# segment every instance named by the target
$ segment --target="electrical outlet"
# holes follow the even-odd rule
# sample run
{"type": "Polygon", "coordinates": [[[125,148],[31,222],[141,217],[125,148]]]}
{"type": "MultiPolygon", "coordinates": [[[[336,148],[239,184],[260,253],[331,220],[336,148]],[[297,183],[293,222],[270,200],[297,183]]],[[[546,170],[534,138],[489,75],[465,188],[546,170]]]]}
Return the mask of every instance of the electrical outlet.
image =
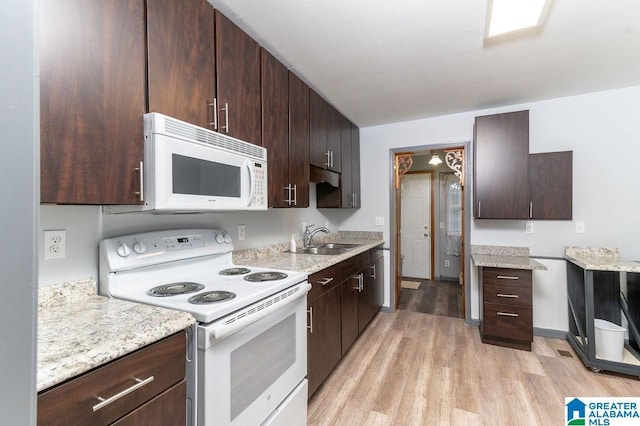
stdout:
{"type": "Polygon", "coordinates": [[[585,233],[585,222],[583,221],[578,221],[576,222],[575,223],[575,232],[578,233],[585,233]]]}
{"type": "Polygon", "coordinates": [[[445,260],[444,262],[444,266],[446,267],[450,267],[450,260],[445,260]]]}
{"type": "Polygon", "coordinates": [[[246,235],[245,234],[245,225],[238,225],[238,240],[240,241],[245,240],[246,235]]]}
{"type": "Polygon", "coordinates": [[[43,240],[43,252],[45,260],[52,259],[66,258],[66,230],[48,230],[44,231],[43,240]]]}

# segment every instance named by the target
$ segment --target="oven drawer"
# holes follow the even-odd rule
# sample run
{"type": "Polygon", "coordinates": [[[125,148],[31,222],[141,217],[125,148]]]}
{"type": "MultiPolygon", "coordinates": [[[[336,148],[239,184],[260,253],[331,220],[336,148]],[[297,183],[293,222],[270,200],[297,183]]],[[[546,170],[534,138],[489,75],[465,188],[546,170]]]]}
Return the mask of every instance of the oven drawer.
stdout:
{"type": "Polygon", "coordinates": [[[531,306],[532,302],[532,288],[530,284],[514,285],[509,285],[499,284],[495,285],[491,284],[483,284],[483,302],[506,304],[510,305],[531,306]]]}
{"type": "Polygon", "coordinates": [[[187,336],[183,331],[109,363],[94,370],[39,394],[37,404],[37,412],[38,425],[103,425],[111,423],[130,412],[185,378],[185,360],[187,336]],[[111,403],[101,403],[98,397],[103,398],[111,403]],[[123,394],[118,399],[117,394],[123,394]]]}
{"type": "Polygon", "coordinates": [[[339,263],[313,274],[309,276],[308,281],[312,286],[311,290],[307,293],[307,299],[309,303],[311,302],[324,293],[337,285],[341,282],[340,277],[341,263],[339,263]]]}
{"type": "Polygon", "coordinates": [[[493,303],[484,303],[483,322],[483,334],[487,336],[504,338],[529,342],[533,340],[532,311],[531,306],[527,307],[510,305],[493,303]]]}

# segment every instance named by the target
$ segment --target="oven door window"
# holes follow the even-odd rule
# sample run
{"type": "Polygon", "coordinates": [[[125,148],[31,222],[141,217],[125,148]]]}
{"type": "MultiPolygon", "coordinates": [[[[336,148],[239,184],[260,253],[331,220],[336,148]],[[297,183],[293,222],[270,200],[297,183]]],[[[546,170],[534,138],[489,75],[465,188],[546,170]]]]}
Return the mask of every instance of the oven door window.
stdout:
{"type": "Polygon", "coordinates": [[[177,154],[172,154],[173,183],[173,193],[178,194],[240,198],[241,196],[241,168],[234,166],[190,157],[177,154]]]}
{"type": "Polygon", "coordinates": [[[296,362],[296,351],[295,314],[292,314],[267,330],[231,352],[230,363],[231,406],[230,411],[232,421],[248,407],[253,401],[282,376],[282,374],[296,362]]]}

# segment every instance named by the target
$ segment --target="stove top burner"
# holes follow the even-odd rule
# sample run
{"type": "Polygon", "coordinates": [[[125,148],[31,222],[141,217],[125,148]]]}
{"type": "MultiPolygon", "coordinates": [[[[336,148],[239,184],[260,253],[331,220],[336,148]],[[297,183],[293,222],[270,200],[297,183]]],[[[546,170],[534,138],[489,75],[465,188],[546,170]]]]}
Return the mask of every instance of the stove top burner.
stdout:
{"type": "Polygon", "coordinates": [[[201,284],[193,282],[176,282],[174,283],[166,284],[155,287],[147,291],[147,295],[148,294],[155,297],[163,297],[184,294],[195,292],[204,289],[205,286],[201,284]]]}
{"type": "Polygon", "coordinates": [[[207,304],[211,303],[220,302],[232,299],[236,297],[235,293],[224,291],[209,291],[190,297],[188,300],[189,303],[196,304],[207,304]]]}
{"type": "Polygon", "coordinates": [[[242,275],[250,273],[251,271],[250,269],[242,267],[233,267],[235,268],[230,268],[222,270],[218,273],[221,275],[229,276],[238,275],[242,275]]]}
{"type": "Polygon", "coordinates": [[[288,275],[281,272],[271,271],[267,271],[265,272],[260,272],[251,274],[244,277],[245,281],[258,282],[280,280],[286,278],[288,275]]]}

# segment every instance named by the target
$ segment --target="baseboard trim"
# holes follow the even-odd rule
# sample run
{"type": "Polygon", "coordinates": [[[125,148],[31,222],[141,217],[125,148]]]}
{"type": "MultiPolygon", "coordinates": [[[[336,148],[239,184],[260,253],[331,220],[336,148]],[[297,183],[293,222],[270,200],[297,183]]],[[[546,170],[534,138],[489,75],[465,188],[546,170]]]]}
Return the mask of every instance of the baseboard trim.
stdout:
{"type": "Polygon", "coordinates": [[[552,329],[538,328],[534,327],[533,333],[537,336],[541,336],[543,337],[563,339],[566,340],[566,335],[567,331],[558,330],[552,329]]]}

